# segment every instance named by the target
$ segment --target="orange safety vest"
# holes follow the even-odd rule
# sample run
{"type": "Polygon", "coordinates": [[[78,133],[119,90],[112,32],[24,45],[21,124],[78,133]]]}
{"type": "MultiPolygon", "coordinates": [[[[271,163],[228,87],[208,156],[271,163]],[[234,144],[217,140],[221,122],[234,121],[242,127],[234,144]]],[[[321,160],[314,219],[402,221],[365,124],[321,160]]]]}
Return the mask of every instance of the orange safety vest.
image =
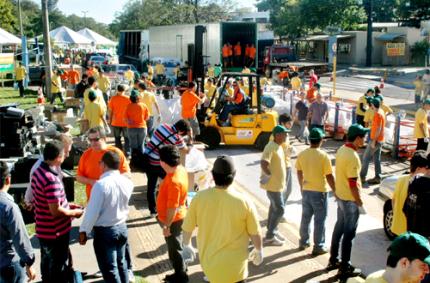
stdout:
{"type": "Polygon", "coordinates": [[[242,49],[241,48],[240,44],[236,44],[234,47],[234,52],[236,56],[240,56],[241,54],[242,49]]]}
{"type": "Polygon", "coordinates": [[[233,48],[230,44],[230,46],[228,46],[228,56],[232,56],[233,54],[233,48]]]}

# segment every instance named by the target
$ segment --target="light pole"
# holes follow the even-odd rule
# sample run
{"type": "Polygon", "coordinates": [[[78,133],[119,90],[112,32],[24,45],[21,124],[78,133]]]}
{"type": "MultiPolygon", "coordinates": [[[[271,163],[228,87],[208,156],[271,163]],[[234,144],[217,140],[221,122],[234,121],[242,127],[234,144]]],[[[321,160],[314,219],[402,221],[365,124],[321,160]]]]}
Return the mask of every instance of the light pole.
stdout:
{"type": "Polygon", "coordinates": [[[87,28],[87,24],[86,15],[89,11],[87,9],[86,11],[82,11],[82,12],[84,15],[84,22],[85,28],[87,28]]]}
{"type": "Polygon", "coordinates": [[[46,92],[49,98],[51,98],[51,75],[52,69],[51,46],[49,32],[49,21],[48,4],[48,0],[42,0],[41,6],[42,8],[43,31],[44,46],[45,68],[45,76],[46,92]]]}
{"type": "Polygon", "coordinates": [[[367,0],[367,27],[367,39],[366,58],[366,66],[371,68],[372,64],[372,51],[373,47],[372,44],[373,44],[372,40],[373,24],[373,0],[367,0]]]}

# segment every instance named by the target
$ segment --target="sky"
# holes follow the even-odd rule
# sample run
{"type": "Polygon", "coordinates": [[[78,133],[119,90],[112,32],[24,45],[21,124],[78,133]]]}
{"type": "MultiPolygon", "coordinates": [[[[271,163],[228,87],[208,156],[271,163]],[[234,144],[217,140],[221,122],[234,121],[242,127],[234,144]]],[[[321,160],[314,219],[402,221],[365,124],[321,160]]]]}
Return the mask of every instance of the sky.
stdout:
{"type": "MultiPolygon", "coordinates": [[[[124,4],[128,2],[128,0],[58,0],[58,7],[65,15],[75,14],[79,16],[84,16],[84,12],[86,12],[86,16],[94,18],[96,21],[108,24],[112,22],[115,16],[115,12],[121,11],[124,4]]],[[[240,7],[253,7],[257,0],[235,0],[240,7]]],[[[39,3],[40,1],[36,0],[32,0],[39,3]]]]}

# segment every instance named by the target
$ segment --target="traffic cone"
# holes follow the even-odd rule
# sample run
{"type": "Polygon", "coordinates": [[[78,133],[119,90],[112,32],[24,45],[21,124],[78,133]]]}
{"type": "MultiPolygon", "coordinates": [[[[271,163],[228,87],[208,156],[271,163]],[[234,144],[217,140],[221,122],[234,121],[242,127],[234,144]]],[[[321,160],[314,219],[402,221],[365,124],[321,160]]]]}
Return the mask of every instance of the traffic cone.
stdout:
{"type": "Polygon", "coordinates": [[[43,92],[41,88],[39,88],[38,91],[37,104],[42,105],[45,103],[45,99],[43,95],[43,92]]]}
{"type": "Polygon", "coordinates": [[[381,82],[379,87],[380,89],[384,88],[384,80],[385,79],[381,78],[381,82]]]}

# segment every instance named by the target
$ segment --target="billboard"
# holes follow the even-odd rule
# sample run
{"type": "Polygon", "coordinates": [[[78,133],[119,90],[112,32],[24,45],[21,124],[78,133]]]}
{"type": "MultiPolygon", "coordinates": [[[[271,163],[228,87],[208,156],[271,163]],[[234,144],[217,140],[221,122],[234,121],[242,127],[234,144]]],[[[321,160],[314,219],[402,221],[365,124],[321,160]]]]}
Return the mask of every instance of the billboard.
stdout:
{"type": "Polygon", "coordinates": [[[387,56],[391,57],[400,56],[404,56],[405,54],[405,43],[386,43],[387,56]]]}
{"type": "Polygon", "coordinates": [[[14,70],[14,54],[12,53],[0,53],[0,73],[12,73],[14,70]]]}

